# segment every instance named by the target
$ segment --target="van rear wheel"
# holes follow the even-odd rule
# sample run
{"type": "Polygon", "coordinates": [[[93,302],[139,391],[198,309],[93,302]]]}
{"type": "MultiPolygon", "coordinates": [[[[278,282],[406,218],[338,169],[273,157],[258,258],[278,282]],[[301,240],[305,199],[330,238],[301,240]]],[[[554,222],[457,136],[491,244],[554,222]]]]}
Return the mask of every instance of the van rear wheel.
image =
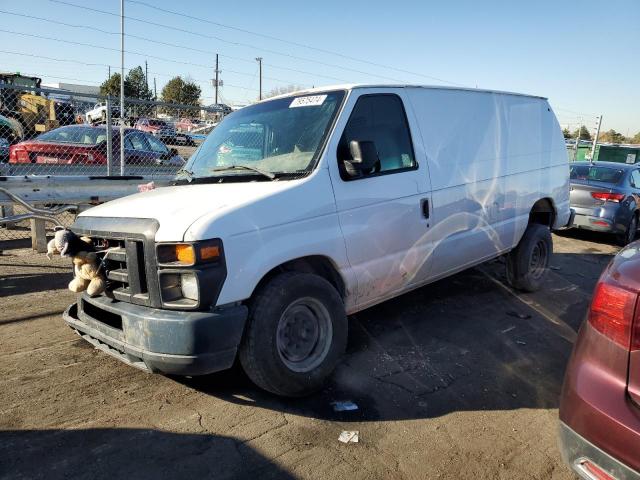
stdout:
{"type": "Polygon", "coordinates": [[[547,273],[550,260],[553,251],[553,247],[550,229],[546,226],[539,224],[529,224],[517,247],[508,254],[506,263],[507,279],[511,286],[516,289],[527,292],[533,292],[540,289],[547,273]]]}
{"type": "Polygon", "coordinates": [[[239,357],[244,371],[255,384],[268,391],[283,396],[302,396],[320,389],[339,361],[346,348],[347,334],[347,320],[342,299],[334,287],[324,279],[313,274],[297,272],[285,272],[271,279],[254,297],[250,306],[250,314],[246,330],[240,346],[239,357]]]}

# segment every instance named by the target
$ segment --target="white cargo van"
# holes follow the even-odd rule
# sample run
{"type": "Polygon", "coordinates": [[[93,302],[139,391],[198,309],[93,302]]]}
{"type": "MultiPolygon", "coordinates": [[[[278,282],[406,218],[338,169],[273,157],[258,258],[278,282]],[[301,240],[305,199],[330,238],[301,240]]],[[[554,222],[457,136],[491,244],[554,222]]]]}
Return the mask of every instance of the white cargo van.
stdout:
{"type": "Polygon", "coordinates": [[[304,91],[263,101],[230,114],[204,141],[171,186],[109,202],[82,213],[72,228],[109,252],[105,261],[109,292],[93,299],[84,294],[64,314],[67,324],[100,349],[146,371],[185,375],[205,374],[230,367],[237,356],[249,377],[262,388],[281,395],[301,395],[320,387],[339,361],[347,341],[347,315],[501,255],[506,255],[507,275],[514,288],[531,291],[540,287],[552,253],[550,230],[569,223],[569,171],[563,135],[546,98],[493,91],[436,87],[377,86],[344,86],[304,91]]]}

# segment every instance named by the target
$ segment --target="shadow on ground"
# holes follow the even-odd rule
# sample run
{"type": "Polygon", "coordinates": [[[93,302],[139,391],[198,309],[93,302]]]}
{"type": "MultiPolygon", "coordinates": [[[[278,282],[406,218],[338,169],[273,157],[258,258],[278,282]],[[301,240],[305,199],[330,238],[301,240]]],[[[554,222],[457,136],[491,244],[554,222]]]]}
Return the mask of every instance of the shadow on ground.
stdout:
{"type": "Polygon", "coordinates": [[[0,431],[0,478],[61,479],[77,478],[96,479],[179,479],[183,478],[198,479],[293,479],[294,477],[245,444],[233,438],[206,434],[178,434],[149,429],[108,429],[0,431]],[[180,460],[168,462],[167,458],[180,460]]]}
{"type": "Polygon", "coordinates": [[[18,294],[22,294],[52,290],[66,289],[73,276],[71,266],[67,269],[62,269],[58,272],[52,273],[17,274],[9,275],[4,275],[0,277],[0,298],[18,294]]]}
{"type": "Polygon", "coordinates": [[[564,238],[568,238],[590,242],[609,245],[618,246],[616,235],[612,234],[575,228],[570,228],[572,229],[558,230],[552,232],[556,235],[564,238]]]}
{"type": "Polygon", "coordinates": [[[572,344],[589,304],[592,289],[611,255],[561,254],[554,255],[553,268],[544,290],[535,294],[520,295],[503,285],[504,265],[497,261],[432,284],[349,317],[349,350],[326,389],[305,399],[282,399],[256,389],[238,367],[231,371],[202,377],[176,380],[207,394],[235,403],[256,405],[264,408],[317,418],[344,421],[398,420],[441,416],[456,411],[502,410],[525,408],[556,408],[566,363],[571,352],[572,344]],[[330,403],[337,400],[352,400],[358,404],[359,410],[345,413],[335,413],[330,403]]]}

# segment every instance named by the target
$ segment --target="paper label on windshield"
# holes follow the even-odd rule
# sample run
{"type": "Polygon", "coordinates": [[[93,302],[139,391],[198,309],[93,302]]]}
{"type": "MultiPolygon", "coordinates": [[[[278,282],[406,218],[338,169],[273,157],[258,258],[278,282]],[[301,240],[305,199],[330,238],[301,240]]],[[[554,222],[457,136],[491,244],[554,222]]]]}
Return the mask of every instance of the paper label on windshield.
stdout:
{"type": "Polygon", "coordinates": [[[327,96],[326,94],[322,95],[319,95],[300,97],[295,98],[291,103],[289,107],[290,108],[316,106],[322,105],[325,100],[327,96]]]}

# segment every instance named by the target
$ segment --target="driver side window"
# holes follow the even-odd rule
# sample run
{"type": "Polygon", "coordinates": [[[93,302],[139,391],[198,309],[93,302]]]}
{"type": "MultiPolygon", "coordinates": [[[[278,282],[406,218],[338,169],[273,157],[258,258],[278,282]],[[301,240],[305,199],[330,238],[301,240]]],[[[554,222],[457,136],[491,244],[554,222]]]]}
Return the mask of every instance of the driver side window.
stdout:
{"type": "Polygon", "coordinates": [[[397,172],[417,168],[409,131],[407,119],[401,99],[397,95],[391,94],[362,95],[357,101],[346,125],[338,146],[337,156],[339,163],[342,180],[348,180],[397,172]],[[349,176],[344,169],[344,160],[351,160],[349,145],[352,140],[360,142],[366,141],[373,142],[379,159],[378,163],[371,171],[363,172],[361,176],[355,177],[349,176]]]}

